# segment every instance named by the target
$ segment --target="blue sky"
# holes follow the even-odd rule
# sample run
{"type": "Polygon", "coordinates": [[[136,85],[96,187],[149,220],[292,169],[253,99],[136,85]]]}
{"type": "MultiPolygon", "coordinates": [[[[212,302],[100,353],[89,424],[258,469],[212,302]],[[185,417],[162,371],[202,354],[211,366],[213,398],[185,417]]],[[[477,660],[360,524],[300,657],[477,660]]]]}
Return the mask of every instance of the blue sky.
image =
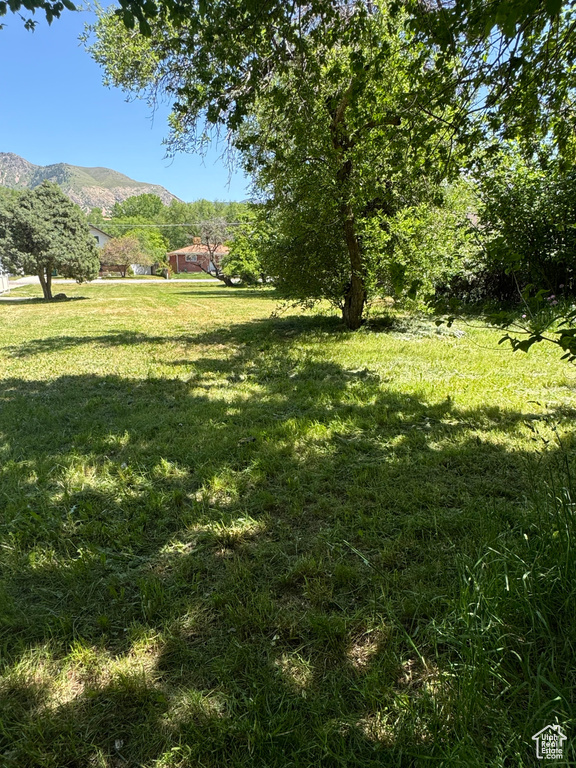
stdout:
{"type": "Polygon", "coordinates": [[[153,116],[145,103],[137,101],[126,102],[123,92],[102,86],[102,73],[77,40],[85,24],[93,18],[88,12],[65,12],[50,27],[36,15],[40,23],[33,33],[26,31],[18,18],[10,13],[1,20],[6,25],[0,34],[0,152],[13,152],[38,165],[66,162],[74,165],[110,167],[139,181],[160,184],[185,201],[198,199],[241,200],[247,197],[247,181],[241,174],[233,175],[230,186],[228,170],[218,158],[221,151],[214,147],[204,159],[188,154],[180,154],[168,160],[162,141],[167,134],[167,106],[160,107],[153,116]]]}

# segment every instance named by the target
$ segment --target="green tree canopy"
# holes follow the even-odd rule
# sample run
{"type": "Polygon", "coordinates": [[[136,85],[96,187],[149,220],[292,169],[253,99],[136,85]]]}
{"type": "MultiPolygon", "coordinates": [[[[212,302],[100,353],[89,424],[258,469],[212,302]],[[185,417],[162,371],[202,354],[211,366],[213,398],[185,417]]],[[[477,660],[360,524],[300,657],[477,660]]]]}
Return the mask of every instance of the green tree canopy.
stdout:
{"type": "MultiPolygon", "coordinates": [[[[176,97],[176,114],[189,115],[193,126],[203,110],[209,124],[224,123],[236,129],[272,71],[293,62],[313,38],[315,43],[327,33],[331,35],[335,19],[374,7],[370,0],[220,0],[122,0],[115,14],[120,25],[108,28],[108,50],[103,58],[114,58],[124,72],[120,80],[130,81],[133,91],[145,90],[151,79],[167,79],[176,97]],[[185,74],[189,60],[194,62],[198,81],[193,88],[182,87],[179,76],[185,74]],[[162,35],[162,44],[142,55],[144,37],[157,40],[162,35]],[[127,41],[121,29],[133,30],[134,35],[127,41]]],[[[549,132],[569,161],[575,155],[574,127],[576,123],[574,100],[576,45],[575,6],[571,0],[501,0],[393,0],[392,9],[410,16],[412,28],[425,44],[427,54],[440,47],[446,54],[445,66],[468,96],[467,112],[482,111],[489,119],[491,130],[504,132],[509,139],[520,132],[528,144],[535,133],[549,132]],[[461,53],[460,66],[455,69],[452,64],[455,52],[461,53]]],[[[42,11],[50,23],[66,8],[75,9],[70,0],[0,0],[0,18],[8,12],[42,11]]],[[[197,147],[206,142],[203,131],[195,133],[197,147]]],[[[464,112],[454,126],[460,129],[467,116],[464,112]]],[[[102,60],[102,49],[97,45],[94,50],[96,58],[102,60]]],[[[35,23],[30,17],[24,21],[31,28],[35,23]]],[[[473,144],[478,138],[472,130],[470,140],[473,144]]],[[[117,74],[110,74],[111,81],[118,80],[117,74]]]]}
{"type": "MultiPolygon", "coordinates": [[[[306,302],[325,298],[341,309],[345,324],[354,330],[361,325],[366,302],[380,290],[389,272],[390,224],[399,211],[439,196],[439,182],[454,170],[454,151],[449,134],[429,113],[428,74],[419,78],[413,69],[420,53],[418,45],[405,45],[410,35],[397,20],[389,16],[384,2],[375,13],[350,23],[346,45],[319,45],[304,77],[299,67],[278,77],[267,93],[260,96],[255,112],[239,133],[237,145],[243,152],[247,170],[254,175],[256,188],[273,216],[275,234],[263,260],[264,268],[284,294],[306,302]]],[[[444,110],[446,123],[450,117],[452,106],[444,110]]],[[[431,60],[429,74],[436,77],[431,60]]]]}
{"type": "Polygon", "coordinates": [[[233,232],[233,237],[228,243],[229,253],[224,256],[221,261],[223,273],[230,278],[237,278],[245,285],[254,285],[266,280],[262,263],[262,259],[271,237],[271,225],[266,216],[266,211],[263,207],[254,205],[249,207],[243,214],[233,232]]]}
{"type": "Polygon", "coordinates": [[[122,218],[139,217],[145,220],[155,221],[159,216],[165,207],[160,197],[154,194],[148,193],[132,196],[121,202],[115,203],[112,210],[112,218],[118,219],[122,218]]]}
{"type": "Polygon", "coordinates": [[[166,240],[158,230],[134,228],[128,231],[125,236],[136,240],[139,246],[139,257],[133,262],[145,265],[151,265],[157,263],[162,263],[166,261],[167,245],[166,240]]]}
{"type": "Polygon", "coordinates": [[[519,293],[525,289],[535,294],[540,288],[559,294],[564,291],[571,292],[576,288],[576,171],[559,172],[557,155],[548,156],[544,164],[523,158],[516,145],[504,146],[482,178],[479,185],[482,207],[480,211],[483,237],[488,258],[487,268],[497,275],[505,273],[513,296],[519,299],[519,293]]]}
{"type": "MultiPolygon", "coordinates": [[[[306,11],[303,19],[292,19],[290,56],[261,60],[256,81],[246,69],[220,68],[208,26],[174,37],[174,28],[156,26],[147,42],[123,30],[117,17],[103,16],[93,55],[106,66],[111,81],[130,89],[164,89],[176,99],[172,121],[174,146],[200,147],[204,139],[194,131],[202,120],[213,126],[224,124],[249,173],[254,176],[258,192],[274,212],[282,234],[276,245],[285,255],[267,264],[280,287],[300,298],[328,298],[341,308],[347,325],[358,328],[370,287],[376,285],[375,250],[368,231],[378,218],[380,227],[400,207],[422,199],[448,170],[454,158],[452,119],[455,111],[447,92],[455,93],[452,79],[437,71],[429,54],[423,69],[424,44],[417,44],[400,17],[391,16],[387,2],[338,8],[329,3],[326,17],[306,11]],[[435,101],[441,81],[445,87],[440,104],[435,101]],[[144,70],[134,63],[144,61],[144,70]],[[247,77],[240,86],[237,77],[247,77]]],[[[238,40],[237,56],[246,55],[250,72],[256,63],[246,46],[256,45],[258,58],[264,56],[268,44],[248,37],[238,40]]]]}
{"type": "Polygon", "coordinates": [[[487,0],[438,0],[433,4],[422,3],[418,0],[409,0],[407,7],[412,13],[411,27],[427,48],[438,46],[444,54],[438,59],[441,67],[449,67],[455,51],[459,51],[459,64],[451,72],[467,95],[466,109],[459,118],[466,126],[466,137],[472,146],[483,132],[492,151],[497,151],[502,140],[519,140],[525,157],[531,157],[543,140],[553,143],[567,166],[571,165],[576,157],[576,104],[575,100],[576,76],[573,63],[576,58],[576,8],[574,3],[561,0],[500,0],[494,3],[487,0]]]}
{"type": "Polygon", "coordinates": [[[117,238],[134,230],[153,233],[157,240],[161,238],[164,251],[177,249],[189,244],[194,236],[201,236],[201,221],[223,218],[228,222],[237,222],[246,206],[245,203],[213,201],[202,199],[187,203],[173,199],[169,205],[165,205],[158,196],[145,194],[133,197],[115,205],[109,219],[104,219],[101,209],[93,209],[88,216],[91,223],[117,238]]]}
{"type": "MultiPolygon", "coordinates": [[[[341,19],[370,12],[377,4],[369,1],[311,0],[183,0],[179,2],[124,0],[113,22],[109,24],[104,39],[101,28],[93,51],[95,58],[106,65],[108,81],[143,95],[153,80],[174,95],[175,113],[188,130],[175,135],[184,145],[205,146],[206,134],[196,126],[203,115],[209,124],[237,128],[269,81],[270,74],[289,67],[321,40],[340,39],[347,33],[341,19]],[[126,27],[133,27],[137,19],[149,40],[138,34],[124,35],[126,27]]],[[[576,114],[574,106],[576,43],[575,7],[571,0],[439,0],[435,3],[418,0],[392,1],[391,10],[406,15],[409,26],[422,44],[420,64],[425,67],[428,57],[442,52],[437,67],[452,78],[461,95],[461,109],[453,118],[453,128],[475,146],[481,129],[510,136],[521,133],[528,144],[535,134],[550,133],[569,159],[573,154],[576,114]],[[486,118],[480,126],[473,116],[486,118]]],[[[438,99],[443,94],[444,83],[438,82],[438,99]]]]}
{"type": "Polygon", "coordinates": [[[55,184],[46,181],[32,190],[26,190],[13,201],[0,210],[0,252],[4,263],[12,272],[38,275],[45,299],[52,299],[51,282],[54,269],[63,276],[73,278],[81,283],[95,278],[100,270],[96,245],[89,231],[84,214],[55,184]]]}

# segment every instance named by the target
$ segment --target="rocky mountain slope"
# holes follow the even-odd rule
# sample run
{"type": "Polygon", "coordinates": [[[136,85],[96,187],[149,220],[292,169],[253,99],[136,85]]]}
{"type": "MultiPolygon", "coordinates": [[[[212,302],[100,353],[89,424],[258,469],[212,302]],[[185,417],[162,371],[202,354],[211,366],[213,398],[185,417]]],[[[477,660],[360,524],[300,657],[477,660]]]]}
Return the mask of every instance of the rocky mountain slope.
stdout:
{"type": "Polygon", "coordinates": [[[161,186],[136,181],[116,171],[101,167],[88,168],[61,163],[45,166],[38,166],[13,153],[0,153],[0,186],[19,189],[34,188],[46,180],[57,183],[69,197],[85,211],[98,206],[108,213],[116,202],[121,202],[132,196],[147,193],[158,195],[164,203],[168,204],[177,197],[161,186]]]}

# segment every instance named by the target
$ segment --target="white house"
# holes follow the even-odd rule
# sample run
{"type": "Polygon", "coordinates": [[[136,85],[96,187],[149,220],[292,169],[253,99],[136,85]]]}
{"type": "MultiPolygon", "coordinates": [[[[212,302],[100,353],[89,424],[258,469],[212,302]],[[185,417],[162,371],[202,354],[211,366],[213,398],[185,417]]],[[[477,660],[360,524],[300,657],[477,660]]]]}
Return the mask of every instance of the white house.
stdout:
{"type": "MultiPolygon", "coordinates": [[[[112,237],[97,227],[89,223],[90,234],[95,238],[98,247],[102,247],[113,238],[112,237]]],[[[135,275],[143,275],[152,273],[150,266],[135,264],[130,264],[131,267],[135,275]]]]}
{"type": "Polygon", "coordinates": [[[95,238],[98,247],[103,247],[106,243],[112,239],[112,237],[100,229],[89,223],[90,234],[95,238]]]}
{"type": "Polygon", "coordinates": [[[4,270],[1,260],[0,261],[0,294],[7,292],[9,289],[9,276],[8,272],[4,270]]]}

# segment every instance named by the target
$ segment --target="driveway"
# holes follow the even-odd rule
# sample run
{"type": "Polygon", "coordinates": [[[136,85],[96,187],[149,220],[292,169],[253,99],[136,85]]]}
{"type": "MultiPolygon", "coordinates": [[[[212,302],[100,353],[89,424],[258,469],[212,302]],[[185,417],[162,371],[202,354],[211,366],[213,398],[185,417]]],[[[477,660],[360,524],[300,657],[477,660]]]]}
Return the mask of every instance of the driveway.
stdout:
{"type": "MultiPolygon", "coordinates": [[[[173,281],[167,280],[163,278],[145,280],[129,278],[107,279],[98,278],[90,283],[93,284],[128,284],[141,285],[158,284],[181,283],[187,284],[202,283],[216,283],[221,282],[214,278],[205,278],[185,280],[186,279],[177,279],[173,281]]],[[[39,278],[36,276],[27,276],[9,282],[9,286],[10,290],[29,285],[39,285],[39,278]]],[[[61,279],[57,278],[52,281],[52,285],[76,285],[77,283],[71,279],[61,279]]]]}

